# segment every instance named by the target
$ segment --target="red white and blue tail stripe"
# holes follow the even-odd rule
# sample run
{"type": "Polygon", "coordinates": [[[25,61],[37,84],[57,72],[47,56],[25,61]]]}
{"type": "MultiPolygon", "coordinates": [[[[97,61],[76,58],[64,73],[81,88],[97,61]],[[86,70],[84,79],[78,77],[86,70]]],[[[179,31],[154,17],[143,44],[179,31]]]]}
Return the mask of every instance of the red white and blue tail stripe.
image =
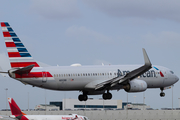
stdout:
{"type": "Polygon", "coordinates": [[[18,68],[25,67],[31,65],[36,65],[33,67],[41,67],[38,64],[33,58],[27,50],[23,44],[13,30],[7,22],[1,22],[1,26],[2,28],[3,34],[5,41],[6,46],[9,58],[11,67],[14,68],[18,68]]]}

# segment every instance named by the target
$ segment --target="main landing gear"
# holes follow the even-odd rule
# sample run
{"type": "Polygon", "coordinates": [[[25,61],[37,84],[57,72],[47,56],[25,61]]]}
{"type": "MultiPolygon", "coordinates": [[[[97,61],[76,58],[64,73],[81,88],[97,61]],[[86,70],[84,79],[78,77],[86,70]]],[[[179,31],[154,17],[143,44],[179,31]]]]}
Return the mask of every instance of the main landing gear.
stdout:
{"type": "Polygon", "coordinates": [[[88,97],[86,93],[84,91],[82,95],[81,93],[78,97],[79,101],[87,101],[88,97]]]}
{"type": "Polygon", "coordinates": [[[110,91],[108,90],[107,89],[107,93],[103,93],[103,95],[102,96],[104,100],[110,99],[109,100],[112,98],[112,94],[108,92],[110,91]]]}
{"type": "Polygon", "coordinates": [[[161,91],[160,96],[163,97],[165,96],[165,93],[163,92],[164,88],[160,88],[161,91]]]}

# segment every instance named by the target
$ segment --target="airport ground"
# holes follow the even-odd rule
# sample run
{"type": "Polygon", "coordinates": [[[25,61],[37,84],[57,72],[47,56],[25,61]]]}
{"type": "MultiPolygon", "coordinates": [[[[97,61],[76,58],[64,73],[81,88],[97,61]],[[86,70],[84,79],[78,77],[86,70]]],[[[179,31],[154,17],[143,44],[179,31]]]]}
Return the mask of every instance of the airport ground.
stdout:
{"type": "MultiPolygon", "coordinates": [[[[180,110],[91,110],[85,111],[87,110],[79,110],[77,111],[22,111],[25,113],[29,115],[60,115],[75,114],[87,116],[90,120],[180,120],[180,110]]],[[[9,111],[0,111],[0,115],[11,115],[11,112],[9,111]]]]}

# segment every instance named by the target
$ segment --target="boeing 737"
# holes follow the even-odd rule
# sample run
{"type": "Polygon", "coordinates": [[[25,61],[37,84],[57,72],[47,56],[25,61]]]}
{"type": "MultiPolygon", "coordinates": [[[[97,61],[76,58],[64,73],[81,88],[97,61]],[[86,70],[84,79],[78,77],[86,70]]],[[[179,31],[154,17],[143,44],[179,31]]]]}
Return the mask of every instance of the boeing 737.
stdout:
{"type": "Polygon", "coordinates": [[[21,111],[21,110],[13,99],[14,98],[8,98],[9,105],[11,110],[12,115],[8,116],[11,118],[17,120],[90,120],[87,117],[75,114],[65,115],[27,115],[21,111]]]}
{"type": "Polygon", "coordinates": [[[161,97],[165,96],[164,89],[165,88],[172,85],[176,83],[179,79],[174,73],[174,72],[167,68],[160,66],[156,65],[152,65],[146,52],[143,48],[144,65],[104,65],[82,66],[79,64],[74,64],[70,66],[50,66],[46,67],[41,65],[33,59],[33,58],[21,41],[13,30],[7,22],[2,22],[1,25],[3,33],[8,54],[10,62],[11,68],[7,71],[1,71],[1,74],[8,74],[12,78],[17,80],[23,83],[42,88],[54,90],[65,91],[80,91],[83,93],[78,96],[79,101],[85,101],[88,99],[88,95],[97,95],[102,94],[103,99],[110,99],[113,97],[109,90],[118,90],[123,89],[127,92],[142,92],[149,88],[160,88],[161,92],[160,95],[161,97]]]}

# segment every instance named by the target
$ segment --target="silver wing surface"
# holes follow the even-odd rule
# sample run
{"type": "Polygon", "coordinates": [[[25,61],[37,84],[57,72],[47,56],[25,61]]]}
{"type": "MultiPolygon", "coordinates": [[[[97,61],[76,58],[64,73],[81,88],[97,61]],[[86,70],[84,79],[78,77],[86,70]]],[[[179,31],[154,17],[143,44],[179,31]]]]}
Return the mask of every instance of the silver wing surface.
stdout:
{"type": "Polygon", "coordinates": [[[101,83],[97,84],[95,88],[95,90],[103,90],[110,89],[116,85],[121,84],[121,85],[126,84],[130,81],[136,78],[146,72],[153,67],[152,66],[152,65],[146,52],[144,48],[142,49],[143,51],[144,61],[145,61],[144,65],[134,70],[133,70],[125,75],[123,76],[118,76],[116,77],[101,83]]]}

